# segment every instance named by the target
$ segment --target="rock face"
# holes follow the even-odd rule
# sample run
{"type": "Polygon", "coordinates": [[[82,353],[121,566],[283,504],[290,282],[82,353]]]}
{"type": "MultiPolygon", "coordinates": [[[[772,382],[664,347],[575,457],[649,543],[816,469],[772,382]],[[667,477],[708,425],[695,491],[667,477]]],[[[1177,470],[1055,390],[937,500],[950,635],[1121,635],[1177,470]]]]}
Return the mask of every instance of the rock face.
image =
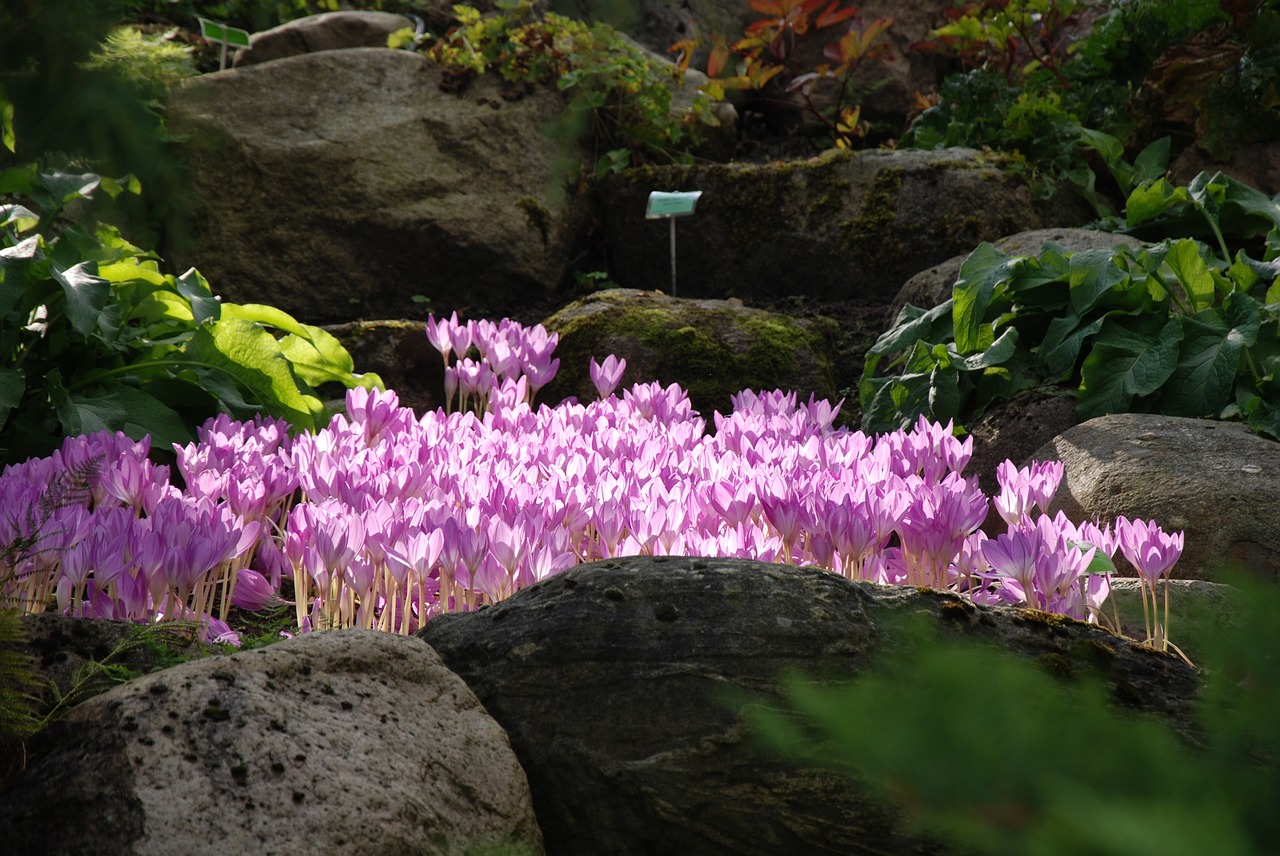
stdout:
{"type": "Polygon", "coordinates": [[[809,395],[835,400],[834,353],[839,332],[834,323],[818,319],[796,320],[783,315],[745,307],[738,301],[680,299],[660,293],[608,288],[573,303],[543,322],[549,331],[561,333],[556,355],[562,361],[556,378],[541,397],[546,401],[558,401],[571,394],[586,403],[598,395],[589,378],[589,361],[613,354],[628,360],[619,390],[638,382],[678,383],[688,392],[695,408],[708,419],[714,410],[730,413],[730,396],[742,390],[796,390],[805,401],[809,395]]]}
{"type": "Polygon", "coordinates": [[[443,405],[444,366],[439,353],[428,343],[423,323],[401,320],[351,322],[327,328],[351,354],[356,365],[363,370],[377,372],[389,389],[397,392],[401,405],[413,408],[420,416],[443,405]]]}
{"type": "Polygon", "coordinates": [[[8,853],[174,854],[218,851],[236,853],[462,854],[471,846],[512,842],[539,849],[541,843],[525,778],[505,736],[466,687],[421,641],[370,631],[341,631],[306,635],[261,649],[191,662],[125,684],[81,704],[34,740],[35,762],[18,788],[0,801],[0,820],[8,853]]]}
{"type": "Polygon", "coordinates": [[[828,572],[725,559],[642,557],[575,567],[478,613],[436,618],[420,632],[507,730],[527,774],[549,853],[578,854],[868,854],[936,852],[937,848],[905,837],[888,811],[869,801],[848,781],[780,762],[754,748],[739,712],[748,699],[774,698],[780,673],[795,670],[839,681],[865,669],[881,645],[902,641],[891,628],[897,615],[928,613],[949,633],[994,641],[1005,649],[1103,679],[1120,699],[1142,699],[1144,708],[1182,721],[1195,695],[1197,680],[1189,667],[1172,657],[1141,650],[1099,628],[1019,610],[978,608],[943,593],[853,583],[828,572]]]}
{"type": "Polygon", "coordinates": [[[1050,511],[1063,510],[1072,520],[1124,517],[1153,519],[1166,530],[1185,530],[1184,552],[1172,575],[1181,579],[1217,580],[1224,569],[1242,570],[1269,580],[1280,580],[1280,444],[1255,435],[1241,424],[1142,414],[1114,414],[1091,419],[1059,435],[1033,455],[1038,460],[1062,460],[1066,475],[1050,511]]]}
{"type": "MultiPolygon", "coordinates": [[[[1010,255],[1039,255],[1048,243],[1058,244],[1069,253],[1098,248],[1108,248],[1121,245],[1136,247],[1144,244],[1139,240],[1122,234],[1079,228],[1045,228],[1014,234],[990,241],[996,248],[1010,255]]],[[[960,269],[969,255],[967,251],[920,272],[907,281],[894,299],[891,309],[891,318],[895,318],[907,303],[922,309],[932,308],[950,298],[960,269]]]]}
{"type": "Polygon", "coordinates": [[[310,53],[192,79],[174,93],[167,120],[192,160],[190,187],[199,203],[186,240],[165,250],[178,269],[197,264],[219,293],[232,302],[269,302],[310,323],[338,323],[355,319],[414,317],[422,312],[412,298],[425,296],[437,313],[458,309],[474,317],[503,315],[544,297],[559,282],[581,229],[576,197],[558,192],[566,179],[556,164],[575,154],[546,133],[565,108],[560,94],[543,88],[525,96],[493,76],[481,76],[457,93],[441,92],[442,72],[423,57],[406,51],[363,48],[310,53]]]}
{"type": "Polygon", "coordinates": [[[375,47],[386,48],[388,37],[399,29],[414,26],[414,22],[405,16],[382,12],[365,12],[344,11],[317,14],[294,20],[268,30],[253,34],[250,39],[251,49],[237,52],[234,66],[243,67],[305,53],[360,47],[375,47]]]}
{"type": "Polygon", "coordinates": [[[632,170],[605,178],[600,185],[600,204],[614,276],[625,287],[667,289],[671,280],[669,226],[664,221],[644,219],[649,192],[703,190],[696,214],[680,219],[677,230],[679,296],[774,300],[788,294],[885,306],[910,275],[971,249],[979,243],[1043,225],[1026,183],[974,150],[954,150],[832,152],[810,161],[762,165],[675,166],[632,170]]]}

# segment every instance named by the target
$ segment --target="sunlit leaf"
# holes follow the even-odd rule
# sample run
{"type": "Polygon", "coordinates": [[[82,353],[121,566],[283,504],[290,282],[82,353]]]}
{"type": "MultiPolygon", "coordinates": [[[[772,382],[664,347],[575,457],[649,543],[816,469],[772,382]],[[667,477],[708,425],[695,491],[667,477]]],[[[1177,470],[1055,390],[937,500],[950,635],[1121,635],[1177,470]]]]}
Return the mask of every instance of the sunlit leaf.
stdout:
{"type": "Polygon", "coordinates": [[[97,326],[98,318],[110,298],[110,284],[96,273],[97,267],[96,262],[83,262],[65,270],[60,270],[55,264],[51,269],[51,274],[61,287],[65,296],[67,317],[76,331],[85,336],[92,334],[97,326]]]}

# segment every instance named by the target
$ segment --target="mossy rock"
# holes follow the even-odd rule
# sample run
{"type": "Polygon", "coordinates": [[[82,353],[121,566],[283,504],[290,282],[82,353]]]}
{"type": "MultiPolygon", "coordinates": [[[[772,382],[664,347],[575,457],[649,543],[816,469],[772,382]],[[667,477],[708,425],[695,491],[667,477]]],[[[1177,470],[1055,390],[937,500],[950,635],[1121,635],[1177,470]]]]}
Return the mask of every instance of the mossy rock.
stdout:
{"type": "Polygon", "coordinates": [[[657,292],[608,288],[569,305],[544,322],[548,330],[561,334],[556,356],[562,361],[556,379],[540,397],[551,403],[572,395],[585,402],[598,397],[589,377],[590,359],[602,360],[611,353],[628,361],[619,389],[656,380],[665,384],[677,383],[687,390],[695,408],[707,418],[713,411],[730,412],[730,396],[741,390],[796,390],[805,401],[811,393],[820,398],[835,399],[835,365],[838,326],[828,318],[800,319],[743,306],[739,301],[682,299],[657,292]]]}
{"type": "Polygon", "coordinates": [[[668,289],[671,281],[669,225],[643,219],[649,192],[703,190],[697,213],[677,221],[677,283],[681,296],[770,300],[793,295],[824,301],[854,302],[870,306],[887,305],[909,276],[982,243],[1028,229],[1058,224],[1036,204],[1025,178],[1002,166],[998,158],[967,149],[833,152],[812,160],[761,165],[723,164],[639,168],[607,177],[599,184],[599,207],[606,230],[614,280],[627,287],[668,289]]]}

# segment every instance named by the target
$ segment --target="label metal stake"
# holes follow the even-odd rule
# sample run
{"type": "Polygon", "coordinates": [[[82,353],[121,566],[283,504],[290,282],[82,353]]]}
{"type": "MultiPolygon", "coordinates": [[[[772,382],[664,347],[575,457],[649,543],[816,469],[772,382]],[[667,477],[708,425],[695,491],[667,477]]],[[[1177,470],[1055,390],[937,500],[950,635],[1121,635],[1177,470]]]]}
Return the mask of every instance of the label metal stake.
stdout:
{"type": "Polygon", "coordinates": [[[676,218],[694,214],[702,191],[676,192],[652,191],[649,196],[645,215],[646,219],[668,219],[670,223],[671,273],[671,296],[677,296],[676,249],[676,218]]]}
{"type": "Polygon", "coordinates": [[[220,70],[225,70],[228,46],[238,49],[251,49],[250,36],[248,31],[232,27],[203,18],[198,18],[201,28],[201,37],[221,44],[220,63],[220,70]]]}

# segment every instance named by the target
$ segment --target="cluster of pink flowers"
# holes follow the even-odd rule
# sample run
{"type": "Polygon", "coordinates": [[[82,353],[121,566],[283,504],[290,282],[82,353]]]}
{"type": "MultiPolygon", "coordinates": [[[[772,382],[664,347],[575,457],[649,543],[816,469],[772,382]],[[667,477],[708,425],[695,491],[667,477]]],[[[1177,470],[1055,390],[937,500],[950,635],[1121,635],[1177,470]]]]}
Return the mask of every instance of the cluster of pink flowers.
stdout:
{"type": "Polygon", "coordinates": [[[1063,476],[1060,464],[999,468],[1001,492],[993,501],[1008,530],[991,539],[981,529],[992,501],[963,473],[972,449],[946,426],[927,424],[875,438],[833,426],[839,406],[779,392],[738,394],[729,415],[715,414],[712,434],[678,385],[638,384],[612,395],[626,364],[612,357],[591,365],[600,400],[532,408],[530,390],[558,365],[540,344],[554,338],[507,323],[462,334],[456,319],[429,326],[429,335],[465,359],[477,336],[487,341],[481,364],[506,366],[483,391],[469,386],[458,407],[419,416],[400,405],[394,392],[348,391],[346,410],[320,432],[291,437],[279,421],[215,419],[201,429],[198,442],[177,450],[184,490],[170,484],[168,469],[149,463],[147,445],[104,433],[68,441],[57,455],[7,469],[0,477],[0,545],[27,545],[0,555],[1,597],[39,609],[52,602],[64,613],[139,621],[197,619],[211,638],[231,639],[225,623],[232,605],[251,610],[292,599],[300,630],[354,626],[408,633],[439,613],[477,609],[578,563],[625,555],[722,556],[821,567],[850,579],[951,589],[982,603],[1021,603],[1095,622],[1109,590],[1110,558],[1119,547],[1140,572],[1166,576],[1176,555],[1157,526],[1123,520],[1106,528],[1043,513],[1063,476]],[[76,473],[88,473],[87,490],[50,498],[45,486],[74,483],[76,473]]]}

